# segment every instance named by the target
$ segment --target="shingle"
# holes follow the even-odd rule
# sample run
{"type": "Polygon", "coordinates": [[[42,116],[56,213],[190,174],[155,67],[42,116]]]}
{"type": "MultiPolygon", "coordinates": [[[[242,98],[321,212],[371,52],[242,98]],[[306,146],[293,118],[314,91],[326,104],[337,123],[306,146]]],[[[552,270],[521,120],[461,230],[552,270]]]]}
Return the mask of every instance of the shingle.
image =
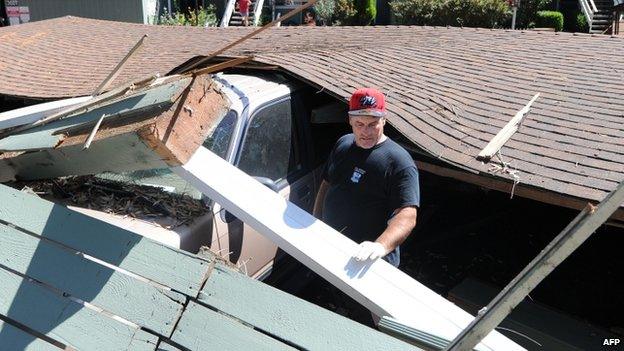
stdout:
{"type": "MultiPolygon", "coordinates": [[[[382,27],[283,27],[271,29],[224,53],[229,56],[253,54],[257,62],[275,65],[345,101],[356,87],[364,85],[376,86],[387,93],[391,124],[418,146],[440,160],[480,173],[511,180],[511,175],[492,172],[490,165],[476,161],[475,156],[487,143],[536,92],[542,93],[521,128],[502,149],[502,155],[518,173],[521,184],[589,200],[601,200],[624,176],[624,100],[622,96],[624,38],[563,33],[435,27],[387,26],[382,27]]],[[[0,94],[32,98],[58,98],[90,94],[143,34],[149,35],[142,47],[119,75],[113,86],[154,73],[164,74],[197,55],[206,55],[248,33],[252,28],[211,28],[151,26],[68,17],[0,29],[0,94]]]]}

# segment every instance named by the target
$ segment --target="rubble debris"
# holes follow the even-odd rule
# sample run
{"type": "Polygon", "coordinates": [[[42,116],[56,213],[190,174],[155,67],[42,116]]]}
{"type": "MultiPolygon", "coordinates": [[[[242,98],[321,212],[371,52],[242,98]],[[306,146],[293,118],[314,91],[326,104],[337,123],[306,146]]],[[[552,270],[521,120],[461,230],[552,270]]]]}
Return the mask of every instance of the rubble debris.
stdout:
{"type": "Polygon", "coordinates": [[[114,181],[100,178],[96,176],[71,176],[53,179],[24,182],[17,182],[9,185],[30,192],[47,199],[62,199],[66,204],[101,211],[107,213],[141,219],[159,217],[171,217],[174,221],[173,227],[191,223],[194,219],[205,214],[208,209],[202,200],[196,199],[184,194],[177,194],[169,192],[159,187],[114,181]]]}

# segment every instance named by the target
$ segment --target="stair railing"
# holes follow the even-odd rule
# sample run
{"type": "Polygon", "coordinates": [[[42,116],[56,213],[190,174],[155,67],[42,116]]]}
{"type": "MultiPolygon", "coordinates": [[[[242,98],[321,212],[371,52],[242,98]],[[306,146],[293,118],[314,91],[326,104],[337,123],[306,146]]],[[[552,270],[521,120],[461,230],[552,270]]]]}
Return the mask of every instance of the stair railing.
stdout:
{"type": "Polygon", "coordinates": [[[219,26],[222,27],[228,27],[230,20],[234,10],[236,0],[228,0],[228,2],[226,6],[219,26]]]}
{"type": "Polygon", "coordinates": [[[256,0],[254,7],[253,21],[253,25],[256,26],[258,26],[261,16],[263,5],[264,0],[256,0]]]}
{"type": "Polygon", "coordinates": [[[598,11],[597,10],[596,6],[593,0],[579,0],[579,3],[581,7],[582,11],[586,18],[590,29],[592,28],[592,24],[594,13],[598,11]]]}

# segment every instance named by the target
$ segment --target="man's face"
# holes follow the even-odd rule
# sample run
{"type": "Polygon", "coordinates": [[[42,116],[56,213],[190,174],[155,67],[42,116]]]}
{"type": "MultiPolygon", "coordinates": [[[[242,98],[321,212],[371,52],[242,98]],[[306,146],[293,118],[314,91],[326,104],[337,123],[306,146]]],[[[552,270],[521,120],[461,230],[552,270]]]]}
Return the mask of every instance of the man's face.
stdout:
{"type": "Polygon", "coordinates": [[[376,145],[380,140],[383,134],[383,130],[385,123],[385,117],[361,116],[349,116],[349,124],[351,125],[355,138],[356,145],[365,149],[369,149],[376,145]]]}

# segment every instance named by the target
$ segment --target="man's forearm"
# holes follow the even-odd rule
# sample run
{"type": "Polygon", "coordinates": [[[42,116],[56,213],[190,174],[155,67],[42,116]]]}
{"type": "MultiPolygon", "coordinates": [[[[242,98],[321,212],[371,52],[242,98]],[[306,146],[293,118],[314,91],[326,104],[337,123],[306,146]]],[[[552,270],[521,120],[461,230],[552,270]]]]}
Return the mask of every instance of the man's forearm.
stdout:
{"type": "Polygon", "coordinates": [[[376,242],[382,244],[386,250],[386,254],[390,253],[398,246],[404,242],[411,233],[415,226],[416,225],[417,211],[416,207],[412,206],[401,208],[390,221],[387,227],[381,235],[377,238],[376,242]]]}

